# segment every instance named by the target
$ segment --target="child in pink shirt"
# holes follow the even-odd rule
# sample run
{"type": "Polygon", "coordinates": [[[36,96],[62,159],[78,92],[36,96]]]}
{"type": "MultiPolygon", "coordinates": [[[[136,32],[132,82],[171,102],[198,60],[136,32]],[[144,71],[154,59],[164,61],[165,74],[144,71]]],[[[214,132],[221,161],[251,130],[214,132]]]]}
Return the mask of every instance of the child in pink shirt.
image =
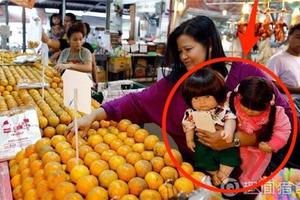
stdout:
{"type": "Polygon", "coordinates": [[[288,137],[291,131],[291,125],[289,119],[285,113],[283,107],[274,105],[275,97],[273,87],[271,83],[265,79],[260,77],[248,77],[240,82],[237,92],[232,92],[230,96],[230,106],[232,111],[235,111],[238,121],[238,128],[249,134],[256,134],[257,136],[258,146],[246,146],[240,147],[240,156],[242,161],[241,165],[242,173],[239,178],[241,183],[246,186],[260,180],[270,161],[272,156],[272,152],[276,152],[282,148],[287,143],[288,137]]]}

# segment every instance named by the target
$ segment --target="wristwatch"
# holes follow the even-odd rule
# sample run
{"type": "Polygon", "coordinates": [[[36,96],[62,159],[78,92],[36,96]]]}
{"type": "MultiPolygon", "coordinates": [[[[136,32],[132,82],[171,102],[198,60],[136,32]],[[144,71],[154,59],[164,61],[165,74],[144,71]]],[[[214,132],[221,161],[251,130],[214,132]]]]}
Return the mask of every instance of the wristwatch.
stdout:
{"type": "Polygon", "coordinates": [[[241,138],[237,137],[237,135],[234,135],[233,142],[233,146],[236,147],[240,147],[240,139],[241,138]]]}

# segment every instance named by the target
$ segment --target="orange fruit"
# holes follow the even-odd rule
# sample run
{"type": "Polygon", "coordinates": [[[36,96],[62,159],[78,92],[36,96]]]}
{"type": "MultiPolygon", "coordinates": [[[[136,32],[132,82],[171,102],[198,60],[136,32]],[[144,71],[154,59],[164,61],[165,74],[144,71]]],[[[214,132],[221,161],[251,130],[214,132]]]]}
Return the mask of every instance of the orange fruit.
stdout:
{"type": "Polygon", "coordinates": [[[54,152],[54,148],[53,150],[52,146],[48,145],[44,145],[44,146],[40,148],[38,152],[37,152],[40,159],[42,159],[43,156],[48,152],[54,152]]]}
{"type": "Polygon", "coordinates": [[[36,160],[32,162],[31,161],[30,166],[31,174],[33,174],[40,169],[42,169],[43,165],[42,161],[40,160],[36,160]]]}
{"type": "Polygon", "coordinates": [[[88,144],[92,147],[94,148],[96,145],[103,142],[102,136],[96,134],[94,135],[89,136],[88,140],[88,144]]]}
{"type": "Polygon", "coordinates": [[[10,170],[10,177],[12,177],[12,178],[18,174],[20,173],[19,170],[19,166],[17,165],[12,165],[14,166],[10,167],[9,172],[10,170]]]}
{"type": "Polygon", "coordinates": [[[22,191],[22,186],[20,185],[18,186],[17,187],[13,189],[13,195],[14,199],[22,199],[23,196],[22,191]]]}
{"type": "Polygon", "coordinates": [[[26,194],[27,191],[34,188],[35,187],[34,185],[33,178],[31,177],[27,177],[23,180],[22,185],[22,193],[25,194],[26,194]]]}
{"type": "Polygon", "coordinates": [[[101,143],[97,144],[94,148],[95,152],[99,153],[101,156],[102,152],[104,152],[105,150],[109,150],[110,149],[108,145],[105,143],[101,143]]]}
{"type": "Polygon", "coordinates": [[[153,149],[155,156],[159,156],[163,157],[164,156],[166,152],[166,148],[164,142],[160,141],[158,142],[154,145],[153,149]]]}
{"type": "Polygon", "coordinates": [[[56,134],[60,135],[64,135],[64,134],[67,129],[67,125],[63,124],[60,124],[56,126],[56,134]]]}
{"type": "Polygon", "coordinates": [[[15,159],[17,163],[20,163],[21,159],[22,161],[26,156],[26,154],[25,149],[23,149],[17,153],[15,159]]]}
{"type": "Polygon", "coordinates": [[[102,137],[107,134],[109,133],[107,128],[100,128],[97,130],[97,134],[102,136],[102,137]]]}
{"type": "Polygon", "coordinates": [[[51,138],[51,137],[55,135],[56,131],[55,128],[49,126],[47,127],[43,130],[43,136],[51,138]]]}
{"type": "Polygon", "coordinates": [[[14,190],[17,186],[21,185],[21,176],[22,175],[18,174],[11,179],[11,184],[14,190]]]}
{"type": "Polygon", "coordinates": [[[34,176],[33,180],[34,178],[34,184],[36,185],[41,181],[45,179],[45,176],[44,171],[45,170],[41,169],[39,170],[36,172],[35,172],[34,176]]]}
{"type": "Polygon", "coordinates": [[[99,121],[95,121],[91,124],[91,128],[97,130],[100,128],[100,124],[99,121]]]}
{"type": "Polygon", "coordinates": [[[48,184],[46,180],[43,180],[39,181],[36,185],[36,189],[38,197],[39,197],[41,198],[46,192],[50,190],[48,186],[48,184]]]}
{"type": "Polygon", "coordinates": [[[124,144],[125,144],[132,147],[135,143],[134,138],[127,138],[124,140],[124,144]]]}
{"type": "Polygon", "coordinates": [[[11,167],[17,164],[17,161],[14,159],[13,159],[9,161],[9,167],[11,167]]]}
{"type": "Polygon", "coordinates": [[[93,189],[94,187],[98,186],[98,181],[96,177],[92,175],[85,175],[87,176],[83,176],[78,179],[76,186],[77,191],[81,194],[85,196],[87,195],[89,191],[93,189]]]}
{"type": "Polygon", "coordinates": [[[108,193],[111,198],[120,198],[125,195],[129,193],[129,189],[127,184],[125,184],[127,183],[121,180],[115,180],[113,181],[112,181],[108,188],[108,193]]]}
{"type": "Polygon", "coordinates": [[[145,189],[147,190],[142,191],[139,197],[140,200],[160,200],[162,199],[160,193],[158,191],[150,189],[145,189]]]}
{"type": "Polygon", "coordinates": [[[6,91],[10,92],[13,91],[13,87],[9,85],[6,86],[6,91]]]}
{"type": "Polygon", "coordinates": [[[37,193],[35,189],[31,189],[29,190],[25,193],[24,200],[34,200],[38,199],[37,193]]]}
{"type": "Polygon", "coordinates": [[[60,117],[60,123],[63,124],[67,125],[71,123],[72,121],[72,119],[70,115],[66,113],[62,113],[64,114],[60,115],[59,119],[60,117]]]}
{"type": "Polygon", "coordinates": [[[111,149],[103,151],[101,155],[101,159],[107,161],[108,162],[111,158],[112,157],[115,155],[117,155],[117,153],[113,150],[109,150],[111,149]]]}
{"type": "Polygon", "coordinates": [[[129,125],[133,124],[132,123],[130,120],[126,119],[123,119],[118,123],[117,128],[121,131],[126,131],[129,125]]]}
{"type": "Polygon", "coordinates": [[[162,185],[164,182],[164,181],[161,175],[156,172],[152,171],[150,172],[148,172],[145,177],[145,180],[147,184],[150,189],[154,189],[157,190],[161,184],[162,185]]]}
{"type": "Polygon", "coordinates": [[[136,152],[130,151],[132,152],[129,152],[126,156],[126,161],[131,164],[133,165],[138,161],[142,159],[142,158],[141,154],[140,154],[136,152]]]}
{"type": "Polygon", "coordinates": [[[101,120],[100,122],[100,126],[103,128],[108,128],[110,126],[110,122],[105,120],[101,120]]]}
{"type": "Polygon", "coordinates": [[[42,195],[41,200],[54,200],[55,196],[54,198],[54,192],[52,191],[48,191],[46,192],[42,195]]]}
{"type": "Polygon", "coordinates": [[[83,200],[83,197],[78,193],[72,192],[74,193],[70,193],[66,194],[64,198],[62,199],[65,200],[83,200]]]}
{"type": "Polygon", "coordinates": [[[38,140],[35,144],[35,148],[37,152],[44,146],[47,145],[49,145],[47,146],[51,145],[51,140],[48,138],[42,138],[38,140]]]}
{"type": "Polygon", "coordinates": [[[155,135],[149,135],[145,138],[144,142],[146,151],[147,150],[153,150],[154,147],[157,142],[159,142],[159,137],[158,137],[155,135]]]}
{"type": "Polygon", "coordinates": [[[29,168],[24,169],[21,173],[21,179],[24,180],[28,177],[31,177],[31,172],[29,168]]]}
{"type": "Polygon", "coordinates": [[[104,142],[109,145],[115,140],[117,139],[117,136],[113,134],[109,133],[103,136],[103,138],[104,142]]]}
{"type": "Polygon", "coordinates": [[[87,132],[88,137],[89,136],[97,134],[97,131],[94,129],[89,129],[87,132]]]}
{"type": "Polygon", "coordinates": [[[127,136],[130,137],[134,137],[135,132],[140,129],[140,126],[136,124],[132,124],[128,126],[126,132],[127,132],[127,136]]]}
{"type": "Polygon", "coordinates": [[[30,155],[29,158],[29,162],[33,162],[33,161],[38,159],[39,158],[37,153],[34,153],[30,155]]]}
{"type": "Polygon", "coordinates": [[[44,129],[46,126],[47,128],[48,122],[47,118],[43,116],[39,116],[38,119],[39,123],[39,127],[42,129],[44,129]]]}
{"type": "Polygon", "coordinates": [[[113,150],[117,151],[119,147],[123,145],[123,143],[121,139],[116,138],[115,140],[110,143],[110,148],[113,150]]]}
{"type": "Polygon", "coordinates": [[[136,174],[135,167],[133,165],[126,163],[125,163],[121,165],[117,168],[117,172],[119,179],[120,179],[127,182],[131,179],[136,176],[136,174]]]}
{"type": "Polygon", "coordinates": [[[154,171],[159,173],[164,166],[165,166],[164,161],[162,157],[157,157],[159,156],[152,158],[150,161],[153,168],[153,172],[154,171]]]}
{"type": "Polygon", "coordinates": [[[112,181],[117,180],[118,178],[118,177],[117,173],[112,170],[103,170],[99,176],[98,178],[99,180],[100,185],[105,188],[109,188],[108,187],[112,181]]]}
{"type": "Polygon", "coordinates": [[[68,160],[76,156],[76,154],[75,150],[71,148],[66,148],[68,149],[63,150],[60,155],[61,157],[61,159],[62,163],[67,164],[68,160]]]}
{"type": "Polygon", "coordinates": [[[50,172],[47,176],[47,180],[48,186],[50,189],[54,190],[57,185],[62,182],[66,181],[68,177],[66,173],[64,171],[60,170],[58,170],[50,172]]]}
{"type": "Polygon", "coordinates": [[[90,146],[86,145],[82,145],[84,146],[80,146],[79,149],[79,157],[82,159],[84,159],[86,154],[90,152],[93,152],[93,150],[90,146]]]}
{"type": "Polygon", "coordinates": [[[127,132],[121,132],[116,136],[123,141],[127,138],[127,132]]]}
{"type": "MultiPolygon", "coordinates": [[[[192,165],[190,163],[186,162],[182,162],[181,166],[184,171],[188,174],[191,175],[192,174],[194,170],[192,165]]],[[[180,171],[179,174],[180,176],[184,176],[180,171]]]]}
{"type": "Polygon", "coordinates": [[[51,115],[53,116],[49,116],[48,120],[48,124],[53,127],[55,127],[59,124],[60,120],[59,119],[56,115],[51,115]]]}
{"type": "Polygon", "coordinates": [[[35,145],[33,144],[30,145],[25,148],[25,156],[28,157],[34,153],[35,153],[35,145]]]}
{"type": "Polygon", "coordinates": [[[145,129],[141,129],[137,130],[134,134],[134,138],[137,143],[143,143],[145,139],[149,134],[149,132],[145,129]]]}
{"type": "MultiPolygon", "coordinates": [[[[83,139],[79,137],[78,140],[78,147],[82,146],[87,145],[87,142],[83,139]]],[[[76,149],[76,142],[75,138],[77,137],[73,137],[72,140],[72,148],[75,149],[76,149]]]]}
{"type": "Polygon", "coordinates": [[[154,152],[152,151],[145,151],[141,153],[143,159],[146,160],[150,161],[153,157],[154,159],[154,152]]]}
{"type": "Polygon", "coordinates": [[[118,135],[119,131],[116,127],[111,126],[109,127],[108,128],[109,132],[115,135],[118,135]]]}
{"type": "Polygon", "coordinates": [[[126,163],[126,161],[124,157],[117,155],[115,155],[110,158],[108,164],[109,162],[110,169],[114,170],[116,171],[119,166],[125,163],[126,163]]]}
{"type": "Polygon", "coordinates": [[[177,193],[177,191],[175,187],[176,186],[171,185],[173,184],[167,183],[165,183],[161,185],[158,190],[164,200],[166,200],[176,197],[177,193]]]}
{"type": "Polygon", "coordinates": [[[29,168],[29,159],[27,158],[25,158],[19,162],[19,171],[21,171],[21,173],[24,169],[29,168]]]}
{"type": "Polygon", "coordinates": [[[66,141],[66,138],[62,135],[56,135],[52,137],[51,140],[51,145],[55,148],[58,143],[64,141],[66,141]]]}
{"type": "Polygon", "coordinates": [[[121,145],[117,150],[117,154],[121,156],[126,157],[126,155],[130,152],[132,152],[132,148],[130,146],[126,145],[121,145]]]}
{"type": "Polygon", "coordinates": [[[77,158],[74,157],[74,158],[69,159],[67,162],[66,167],[66,171],[71,172],[75,165],[76,166],[77,164],[82,165],[83,163],[83,162],[79,157],[78,161],[77,158]]]}
{"type": "MultiPolygon", "coordinates": [[[[182,157],[179,151],[174,149],[171,149],[172,154],[178,163],[181,164],[183,161],[182,157]]],[[[169,166],[175,167],[175,166],[168,153],[167,151],[164,156],[164,160],[166,165],[169,166]]]]}
{"type": "Polygon", "coordinates": [[[168,166],[165,166],[165,167],[161,169],[160,174],[163,177],[164,181],[171,180],[175,181],[178,177],[178,173],[176,169],[172,167],[168,166]]]}
{"type": "MultiPolygon", "coordinates": [[[[193,171],[195,172],[192,172],[191,176],[195,179],[199,181],[202,181],[203,177],[205,177],[205,174],[201,172],[197,171],[193,171]]],[[[196,189],[201,188],[199,186],[195,185],[195,187],[196,189]]]]}
{"type": "Polygon", "coordinates": [[[61,152],[68,148],[71,148],[70,142],[69,144],[67,141],[60,141],[62,142],[58,142],[55,147],[55,149],[59,154],[63,153],[61,152]]]}
{"type": "Polygon", "coordinates": [[[133,152],[134,151],[139,153],[143,153],[145,151],[144,147],[144,143],[136,143],[132,145],[133,152]]]}
{"type": "Polygon", "coordinates": [[[53,162],[49,162],[45,165],[44,166],[44,173],[47,177],[51,172],[59,170],[63,170],[62,165],[58,162],[51,161],[53,162]]]}
{"type": "Polygon", "coordinates": [[[89,170],[86,166],[82,165],[76,165],[76,167],[75,165],[71,171],[70,176],[71,180],[75,183],[77,183],[77,181],[78,181],[80,177],[85,176],[90,174],[89,170]]]}
{"type": "Polygon", "coordinates": [[[192,182],[188,179],[185,177],[181,177],[179,178],[175,181],[174,185],[179,193],[180,192],[181,192],[189,194],[190,193],[194,190],[194,186],[192,182]]]}
{"type": "Polygon", "coordinates": [[[96,186],[98,187],[95,187],[89,191],[86,197],[86,200],[109,200],[108,193],[103,187],[96,186]]]}
{"type": "Polygon", "coordinates": [[[128,186],[130,191],[130,194],[135,194],[133,195],[139,196],[139,195],[143,190],[148,189],[148,186],[145,180],[139,177],[135,177],[133,178],[128,182],[128,186]]]}
{"type": "Polygon", "coordinates": [[[60,157],[57,153],[53,152],[48,152],[44,154],[42,158],[43,164],[45,165],[49,162],[53,161],[54,162],[60,162],[60,157]]]}
{"type": "Polygon", "coordinates": [[[92,162],[90,166],[90,170],[91,174],[98,177],[101,173],[103,171],[110,168],[109,167],[109,166],[107,162],[103,160],[96,160],[92,162]]]}
{"type": "Polygon", "coordinates": [[[138,199],[135,195],[129,194],[127,194],[123,196],[120,200],[138,200],[138,199]]]}
{"type": "Polygon", "coordinates": [[[150,162],[145,160],[140,160],[136,162],[134,166],[135,166],[137,176],[143,178],[144,178],[147,173],[151,171],[152,171],[152,166],[150,162]]]}
{"type": "Polygon", "coordinates": [[[84,158],[84,162],[86,166],[90,167],[91,163],[96,160],[100,160],[101,158],[101,156],[97,153],[93,151],[92,152],[88,152],[85,156],[84,158]]]}

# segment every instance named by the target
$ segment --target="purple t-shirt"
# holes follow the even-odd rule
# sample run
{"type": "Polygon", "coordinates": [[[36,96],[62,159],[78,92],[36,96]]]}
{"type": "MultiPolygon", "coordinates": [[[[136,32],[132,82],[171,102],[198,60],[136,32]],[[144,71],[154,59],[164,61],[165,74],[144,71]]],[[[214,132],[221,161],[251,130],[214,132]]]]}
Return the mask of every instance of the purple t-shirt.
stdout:
{"type": "MultiPolygon", "coordinates": [[[[128,119],[137,124],[148,123],[155,123],[161,127],[162,116],[162,112],[169,93],[174,85],[174,83],[164,78],[152,85],[152,86],[138,93],[133,93],[123,97],[104,104],[103,107],[106,112],[109,119],[118,121],[122,119],[128,119]]],[[[193,152],[188,149],[185,138],[181,122],[185,111],[188,108],[182,96],[180,91],[177,91],[174,96],[170,105],[167,117],[167,132],[174,140],[183,156],[187,160],[192,160],[193,152]]],[[[269,78],[260,70],[248,64],[234,62],[228,75],[226,82],[226,84],[229,90],[233,90],[237,86],[240,81],[249,76],[256,76],[269,78]]],[[[288,103],[275,87],[276,105],[284,107],[286,113],[291,120],[292,117],[291,110],[288,103]]]]}

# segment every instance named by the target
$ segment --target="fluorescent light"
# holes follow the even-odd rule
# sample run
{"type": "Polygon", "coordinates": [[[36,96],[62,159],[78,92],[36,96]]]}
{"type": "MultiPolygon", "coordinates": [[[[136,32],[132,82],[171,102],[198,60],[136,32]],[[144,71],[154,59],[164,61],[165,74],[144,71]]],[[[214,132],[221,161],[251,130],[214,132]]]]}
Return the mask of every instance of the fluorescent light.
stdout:
{"type": "Polygon", "coordinates": [[[45,8],[45,12],[48,13],[59,13],[59,9],[49,8],[45,8]]]}

